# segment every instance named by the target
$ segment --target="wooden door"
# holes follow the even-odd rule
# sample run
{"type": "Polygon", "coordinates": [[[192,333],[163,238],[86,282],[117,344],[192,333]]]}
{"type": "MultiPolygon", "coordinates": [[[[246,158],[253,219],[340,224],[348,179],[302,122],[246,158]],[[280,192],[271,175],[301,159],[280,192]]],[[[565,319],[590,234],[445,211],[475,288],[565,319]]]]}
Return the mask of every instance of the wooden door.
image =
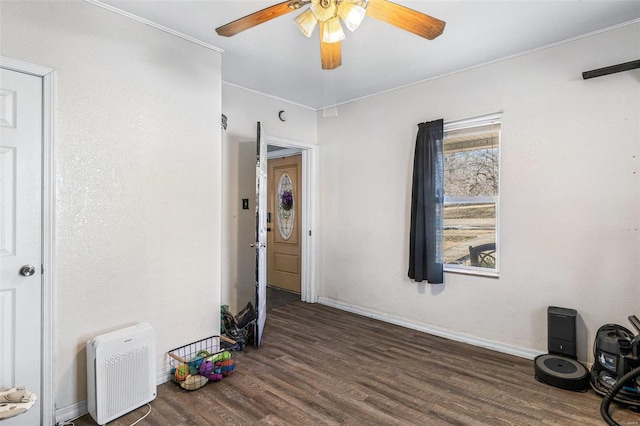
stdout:
{"type": "Polygon", "coordinates": [[[301,292],[301,245],[301,188],[301,154],[298,155],[268,160],[268,183],[269,213],[267,254],[268,264],[268,271],[267,275],[269,285],[299,293],[301,292]]]}
{"type": "MultiPolygon", "coordinates": [[[[43,115],[42,90],[43,78],[23,73],[1,69],[0,74],[0,305],[0,387],[9,388],[23,386],[40,397],[41,364],[42,252],[42,119],[43,115]]],[[[2,426],[28,426],[40,424],[40,404],[38,401],[29,411],[3,421],[2,426]]]]}

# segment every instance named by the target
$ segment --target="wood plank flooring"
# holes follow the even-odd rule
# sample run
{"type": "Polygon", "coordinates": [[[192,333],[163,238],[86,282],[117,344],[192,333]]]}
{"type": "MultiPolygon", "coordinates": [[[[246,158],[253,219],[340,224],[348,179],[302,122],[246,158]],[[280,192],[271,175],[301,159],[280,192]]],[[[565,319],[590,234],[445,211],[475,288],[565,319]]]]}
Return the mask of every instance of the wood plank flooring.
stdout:
{"type": "MultiPolygon", "coordinates": [[[[263,347],[257,350],[250,348],[234,353],[237,369],[234,375],[193,392],[184,391],[171,382],[158,387],[159,397],[151,403],[152,411],[139,425],[177,426],[236,425],[605,425],[599,413],[601,399],[591,390],[585,393],[570,392],[537,382],[534,377],[532,361],[444,339],[319,305],[295,302],[269,311],[263,347]]],[[[640,414],[614,405],[610,413],[621,425],[640,425],[640,414]]],[[[113,421],[109,426],[128,426],[147,412],[146,406],[113,421]]],[[[93,420],[88,415],[74,421],[76,426],[93,425],[93,420]]]]}
{"type": "Polygon", "coordinates": [[[267,286],[266,291],[266,307],[267,311],[297,301],[301,300],[300,294],[295,293],[287,290],[271,286],[267,286]]]}

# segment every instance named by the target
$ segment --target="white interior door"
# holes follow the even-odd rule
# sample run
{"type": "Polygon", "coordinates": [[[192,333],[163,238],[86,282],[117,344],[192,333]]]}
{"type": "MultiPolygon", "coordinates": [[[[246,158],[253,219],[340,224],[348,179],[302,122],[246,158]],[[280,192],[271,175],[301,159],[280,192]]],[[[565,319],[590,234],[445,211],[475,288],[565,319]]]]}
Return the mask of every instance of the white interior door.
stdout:
{"type": "MultiPolygon", "coordinates": [[[[40,397],[41,364],[42,234],[42,119],[43,115],[42,96],[43,78],[23,73],[1,69],[0,80],[0,285],[0,387],[8,388],[23,386],[40,397]]],[[[28,412],[3,421],[2,426],[28,426],[40,424],[40,404],[38,401],[28,412]]]]}
{"type": "Polygon", "coordinates": [[[256,237],[254,247],[256,252],[255,263],[256,299],[256,306],[257,314],[255,347],[260,346],[262,342],[262,336],[266,320],[266,299],[267,265],[266,249],[267,239],[267,222],[266,218],[267,208],[267,147],[263,124],[258,121],[257,128],[256,182],[256,237]]]}

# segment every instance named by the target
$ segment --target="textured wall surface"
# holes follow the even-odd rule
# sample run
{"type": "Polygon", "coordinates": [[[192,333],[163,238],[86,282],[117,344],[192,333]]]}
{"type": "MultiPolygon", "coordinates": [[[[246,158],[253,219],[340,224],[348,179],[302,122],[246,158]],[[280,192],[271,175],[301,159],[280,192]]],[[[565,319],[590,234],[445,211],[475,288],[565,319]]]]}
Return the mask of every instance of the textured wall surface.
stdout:
{"type": "Polygon", "coordinates": [[[267,135],[312,144],[316,143],[317,128],[315,112],[307,108],[230,85],[224,83],[222,87],[223,103],[223,112],[228,118],[228,128],[222,135],[223,147],[223,248],[222,303],[229,305],[232,312],[236,313],[250,301],[254,304],[255,294],[255,250],[249,246],[255,239],[255,171],[256,149],[256,122],[262,121],[267,135]],[[249,199],[249,210],[242,210],[241,201],[244,197],[249,199]],[[287,120],[283,123],[278,117],[279,110],[286,110],[287,120]]]}
{"type": "Polygon", "coordinates": [[[639,179],[640,127],[639,70],[583,81],[581,72],[637,59],[640,49],[640,24],[635,24],[338,107],[339,116],[318,121],[318,143],[321,148],[322,249],[319,296],[323,299],[402,321],[524,349],[546,352],[546,309],[550,304],[579,310],[579,358],[590,359],[594,334],[599,326],[612,321],[629,326],[625,317],[637,311],[640,298],[640,183],[639,179]],[[435,119],[458,120],[503,110],[501,153],[500,275],[498,279],[445,273],[445,285],[416,284],[407,278],[412,162],[418,123],[435,119]]]}
{"type": "Polygon", "coordinates": [[[219,303],[229,303],[235,310],[253,296],[251,237],[253,221],[253,151],[256,121],[265,122],[267,134],[321,145],[320,200],[321,263],[319,295],[323,298],[411,322],[528,349],[546,351],[546,306],[555,305],[577,308],[585,332],[579,342],[579,358],[587,360],[596,327],[607,322],[626,323],[626,316],[636,311],[640,293],[640,197],[639,186],[640,130],[639,70],[583,81],[580,72],[638,58],[640,23],[338,107],[338,117],[323,118],[309,109],[220,83],[220,54],[81,1],[2,2],[0,54],[57,69],[56,142],[56,365],[57,407],[65,407],[86,399],[84,342],[93,336],[139,321],[149,322],[157,331],[158,369],[163,368],[166,350],[217,333],[219,303]],[[417,285],[406,278],[411,169],[417,122],[441,118],[455,120],[502,110],[501,269],[499,279],[446,274],[444,286],[417,285]],[[228,130],[220,136],[220,112],[229,116],[228,130]],[[241,211],[240,198],[250,198],[250,211],[241,211]],[[280,108],[289,112],[285,124],[277,119],[280,108]]]}
{"type": "Polygon", "coordinates": [[[82,1],[46,2],[2,2],[1,30],[3,55],[57,69],[55,164],[56,170],[56,368],[57,408],[65,407],[86,399],[85,342],[93,336],[138,322],[149,322],[156,332],[158,370],[165,368],[167,350],[219,333],[221,210],[221,158],[220,121],[221,101],[220,54],[82,1]]]}

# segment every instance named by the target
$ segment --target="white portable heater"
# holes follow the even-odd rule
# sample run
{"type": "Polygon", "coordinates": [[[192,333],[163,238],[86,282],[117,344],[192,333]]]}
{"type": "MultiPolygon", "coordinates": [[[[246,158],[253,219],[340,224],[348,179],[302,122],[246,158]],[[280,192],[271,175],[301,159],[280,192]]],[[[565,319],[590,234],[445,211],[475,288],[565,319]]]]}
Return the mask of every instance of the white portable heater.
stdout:
{"type": "Polygon", "coordinates": [[[155,373],[155,346],[154,331],[148,323],[142,323],[136,325],[97,336],[87,342],[86,350],[87,360],[87,378],[88,410],[92,417],[99,425],[103,425],[155,399],[157,392],[155,373]]]}

